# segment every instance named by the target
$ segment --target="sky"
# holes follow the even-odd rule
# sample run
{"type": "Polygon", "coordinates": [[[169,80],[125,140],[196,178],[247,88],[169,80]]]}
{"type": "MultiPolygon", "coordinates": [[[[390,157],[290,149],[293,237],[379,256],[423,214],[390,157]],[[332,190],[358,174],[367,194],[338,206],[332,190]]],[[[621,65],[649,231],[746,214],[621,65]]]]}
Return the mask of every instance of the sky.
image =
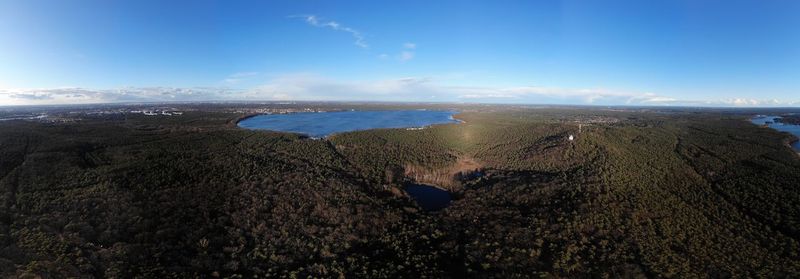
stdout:
{"type": "Polygon", "coordinates": [[[785,0],[723,1],[476,1],[236,1],[0,0],[0,105],[72,104],[85,103],[241,100],[245,101],[298,100],[510,103],[597,105],[750,106],[800,106],[800,1],[785,0]]]}

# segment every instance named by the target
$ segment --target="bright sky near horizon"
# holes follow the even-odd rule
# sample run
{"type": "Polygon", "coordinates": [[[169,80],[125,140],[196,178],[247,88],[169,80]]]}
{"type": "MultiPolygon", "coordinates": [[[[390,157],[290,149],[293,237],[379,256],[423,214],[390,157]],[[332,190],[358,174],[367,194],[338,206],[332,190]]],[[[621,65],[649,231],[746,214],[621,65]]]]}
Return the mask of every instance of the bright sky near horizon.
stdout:
{"type": "Polygon", "coordinates": [[[51,104],[158,101],[261,100],[328,100],[626,105],[755,106],[800,106],[800,1],[759,0],[747,1],[318,1],[212,1],[0,0],[0,105],[51,104]]]}

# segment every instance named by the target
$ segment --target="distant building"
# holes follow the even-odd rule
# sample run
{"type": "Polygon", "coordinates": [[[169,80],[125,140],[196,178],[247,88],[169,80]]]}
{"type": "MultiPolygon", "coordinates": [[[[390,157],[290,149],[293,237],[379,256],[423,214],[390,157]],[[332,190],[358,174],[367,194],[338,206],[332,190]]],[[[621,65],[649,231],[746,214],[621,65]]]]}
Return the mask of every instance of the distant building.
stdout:
{"type": "Polygon", "coordinates": [[[574,136],[573,135],[569,135],[568,139],[569,141],[573,141],[574,140],[574,136]]]}

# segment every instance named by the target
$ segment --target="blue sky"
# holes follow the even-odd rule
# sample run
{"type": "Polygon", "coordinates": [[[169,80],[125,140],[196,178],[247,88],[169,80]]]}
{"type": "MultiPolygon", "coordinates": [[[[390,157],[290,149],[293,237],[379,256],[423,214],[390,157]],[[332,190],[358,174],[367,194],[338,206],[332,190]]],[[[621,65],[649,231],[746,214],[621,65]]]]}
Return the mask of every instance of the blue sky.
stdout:
{"type": "Polygon", "coordinates": [[[343,100],[624,105],[800,106],[800,1],[344,1],[84,1],[0,0],[0,105],[142,101],[263,100],[343,100]]]}

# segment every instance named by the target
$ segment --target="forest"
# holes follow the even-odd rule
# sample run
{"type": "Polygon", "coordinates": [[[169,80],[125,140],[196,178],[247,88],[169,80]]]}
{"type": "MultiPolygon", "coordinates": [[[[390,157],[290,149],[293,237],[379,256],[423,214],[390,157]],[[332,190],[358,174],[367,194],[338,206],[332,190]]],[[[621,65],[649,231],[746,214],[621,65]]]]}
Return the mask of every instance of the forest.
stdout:
{"type": "MultiPolygon", "coordinates": [[[[105,277],[140,278],[523,278],[541,277],[570,278],[800,277],[800,156],[785,143],[795,140],[791,135],[751,124],[747,119],[759,112],[743,110],[498,106],[457,105],[459,124],[436,125],[422,130],[378,129],[337,134],[317,140],[298,134],[240,129],[234,124],[249,113],[205,105],[185,108],[181,117],[150,117],[139,114],[84,115],[75,121],[48,122],[28,120],[0,121],[0,276],[24,278],[82,278],[105,277]],[[452,193],[453,203],[439,211],[423,211],[403,189],[408,182],[433,184],[452,193]]],[[[391,109],[401,105],[333,104],[331,108],[391,109]]]]}
{"type": "Polygon", "coordinates": [[[799,125],[800,125],[800,115],[792,114],[786,114],[788,115],[783,115],[782,117],[777,119],[776,121],[788,124],[799,125]]]}

